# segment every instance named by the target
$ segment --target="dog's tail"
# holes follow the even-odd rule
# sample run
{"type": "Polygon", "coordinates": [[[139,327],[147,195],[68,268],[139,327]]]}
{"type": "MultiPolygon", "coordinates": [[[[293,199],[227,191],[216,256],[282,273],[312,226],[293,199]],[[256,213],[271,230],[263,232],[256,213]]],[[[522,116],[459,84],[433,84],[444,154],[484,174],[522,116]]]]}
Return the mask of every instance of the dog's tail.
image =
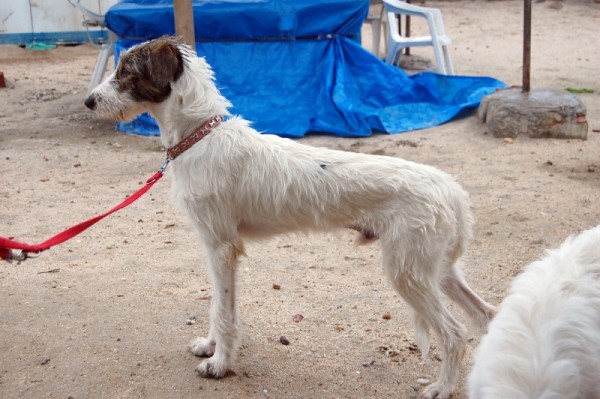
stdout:
{"type": "Polygon", "coordinates": [[[470,319],[472,325],[478,330],[485,331],[489,322],[495,314],[495,307],[485,301],[474,291],[470,288],[463,276],[461,270],[462,262],[457,261],[447,273],[445,278],[442,283],[442,289],[445,294],[462,308],[470,319]]]}
{"type": "Polygon", "coordinates": [[[472,325],[476,328],[485,331],[489,322],[495,314],[495,308],[484,300],[475,292],[471,289],[464,278],[461,270],[463,265],[461,259],[462,255],[466,252],[469,242],[473,235],[474,218],[471,208],[468,193],[459,186],[457,191],[459,195],[454,195],[453,210],[456,219],[455,224],[456,228],[454,238],[449,247],[446,257],[446,274],[442,281],[442,289],[447,296],[461,307],[470,319],[472,325]]]}

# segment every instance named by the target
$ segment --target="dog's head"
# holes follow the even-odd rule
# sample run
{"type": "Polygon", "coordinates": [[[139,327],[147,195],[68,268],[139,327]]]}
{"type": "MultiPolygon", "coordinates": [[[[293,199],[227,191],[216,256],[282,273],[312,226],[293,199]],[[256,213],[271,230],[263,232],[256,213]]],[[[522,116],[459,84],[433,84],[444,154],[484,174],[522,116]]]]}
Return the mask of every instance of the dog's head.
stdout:
{"type": "Polygon", "coordinates": [[[164,37],[137,45],[121,54],[118,65],[113,73],[103,82],[95,88],[85,100],[86,107],[105,117],[122,121],[131,120],[137,115],[147,110],[153,104],[157,104],[166,100],[172,92],[171,84],[176,81],[183,74],[185,58],[190,50],[179,39],[172,37],[164,37]]]}

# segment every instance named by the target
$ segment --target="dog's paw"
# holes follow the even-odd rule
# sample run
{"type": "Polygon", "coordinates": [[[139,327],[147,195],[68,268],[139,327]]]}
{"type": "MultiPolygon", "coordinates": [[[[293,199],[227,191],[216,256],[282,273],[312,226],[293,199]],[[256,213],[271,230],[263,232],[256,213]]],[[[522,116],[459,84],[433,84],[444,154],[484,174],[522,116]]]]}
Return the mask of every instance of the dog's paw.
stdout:
{"type": "Polygon", "coordinates": [[[449,399],[452,394],[452,390],[444,387],[437,382],[435,382],[425,388],[421,392],[418,397],[420,399],[449,399]]]}
{"type": "Polygon", "coordinates": [[[195,369],[198,374],[203,377],[208,378],[221,378],[226,376],[230,370],[226,361],[219,361],[213,357],[205,360],[200,363],[195,369]]]}
{"type": "Polygon", "coordinates": [[[215,343],[211,342],[208,338],[199,337],[192,342],[190,346],[191,352],[195,355],[201,357],[209,357],[213,356],[215,348],[215,343]]]}

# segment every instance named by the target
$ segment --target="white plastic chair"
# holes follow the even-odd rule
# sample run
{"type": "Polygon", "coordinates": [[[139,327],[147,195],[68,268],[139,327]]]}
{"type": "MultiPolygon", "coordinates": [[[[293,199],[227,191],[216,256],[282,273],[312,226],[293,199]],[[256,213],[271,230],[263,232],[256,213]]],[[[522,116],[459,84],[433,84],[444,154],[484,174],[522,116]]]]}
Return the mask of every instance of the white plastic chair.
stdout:
{"type": "Polygon", "coordinates": [[[437,67],[437,71],[442,74],[450,75],[454,75],[454,70],[452,64],[448,46],[451,44],[451,38],[446,34],[442,19],[441,11],[439,9],[417,6],[397,0],[383,0],[385,9],[387,13],[388,27],[388,49],[386,59],[386,63],[396,65],[404,48],[424,46],[432,46],[434,51],[437,67]],[[398,17],[402,15],[407,15],[413,17],[421,17],[427,20],[430,36],[405,37],[400,35],[398,27],[398,17]]]}
{"type": "Polygon", "coordinates": [[[101,27],[106,29],[108,33],[108,41],[99,45],[99,53],[88,88],[88,93],[101,83],[106,69],[109,58],[114,55],[114,44],[118,39],[117,35],[107,28],[104,24],[104,15],[95,13],[84,7],[79,2],[82,0],[68,0],[71,4],[79,10],[84,16],[84,20],[83,25],[89,27],[101,27]]]}

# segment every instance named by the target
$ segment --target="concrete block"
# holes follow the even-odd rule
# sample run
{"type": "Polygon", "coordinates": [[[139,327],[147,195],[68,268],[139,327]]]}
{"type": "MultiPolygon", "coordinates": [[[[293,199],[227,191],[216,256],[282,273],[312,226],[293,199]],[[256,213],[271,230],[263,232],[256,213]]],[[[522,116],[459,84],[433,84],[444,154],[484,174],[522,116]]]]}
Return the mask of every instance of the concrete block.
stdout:
{"type": "Polygon", "coordinates": [[[582,101],[573,94],[560,90],[547,89],[533,90],[527,93],[523,93],[520,88],[501,89],[483,98],[477,112],[479,117],[487,126],[490,132],[496,137],[506,137],[515,138],[521,134],[525,134],[532,138],[566,138],[587,139],[588,125],[586,118],[586,108],[582,101]]]}

